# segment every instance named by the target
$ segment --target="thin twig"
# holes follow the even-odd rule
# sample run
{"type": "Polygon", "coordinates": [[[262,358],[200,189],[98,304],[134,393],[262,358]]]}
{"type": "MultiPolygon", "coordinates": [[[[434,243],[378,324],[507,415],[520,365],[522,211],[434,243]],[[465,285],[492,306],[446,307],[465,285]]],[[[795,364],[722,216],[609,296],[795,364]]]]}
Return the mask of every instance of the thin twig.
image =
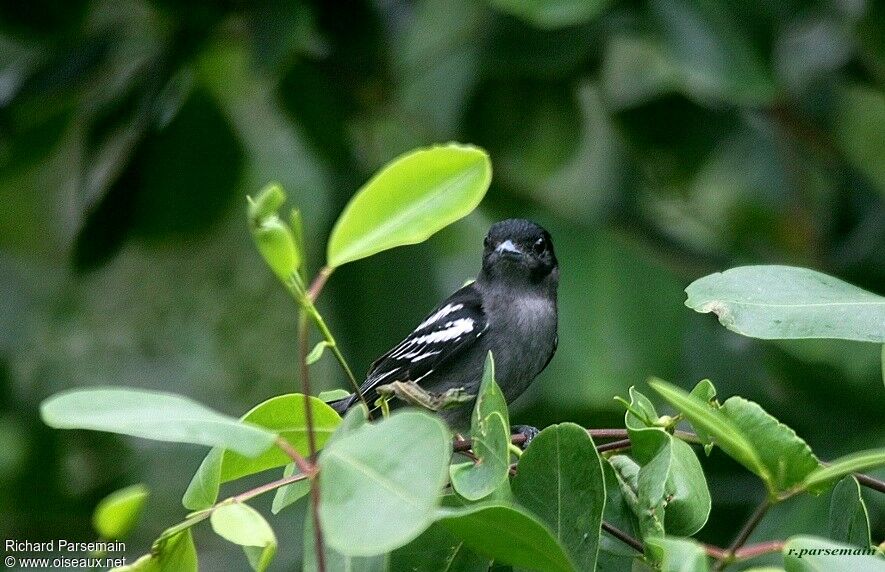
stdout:
{"type": "Polygon", "coordinates": [[[853,476],[857,479],[858,483],[873,490],[883,493],[885,493],[885,481],[880,480],[875,478],[868,475],[858,473],[854,473],[853,476]]]}
{"type": "Polygon", "coordinates": [[[736,551],[734,556],[736,560],[744,560],[756,557],[765,554],[778,552],[782,551],[785,544],[785,541],[770,541],[768,542],[758,543],[744,547],[736,551]]]}
{"type": "Polygon", "coordinates": [[[599,445],[598,444],[596,448],[599,453],[610,451],[626,449],[631,447],[631,441],[628,439],[624,439],[616,441],[599,445]]]}
{"type": "MultiPolygon", "coordinates": [[[[306,359],[309,346],[306,310],[302,310],[299,317],[299,368],[301,373],[302,389],[305,411],[309,452],[311,458],[316,457],[316,444],[308,365],[306,359]]],[[[325,554],[322,530],[318,514],[320,501],[319,478],[318,472],[314,470],[313,465],[305,465],[311,470],[304,470],[299,463],[299,468],[311,478],[310,487],[311,509],[313,525],[317,566],[319,572],[325,572],[325,554]]],[[[299,457],[297,451],[292,450],[299,457]]],[[[298,465],[297,458],[293,457],[298,465]]]]}
{"type": "Polygon", "coordinates": [[[281,437],[278,437],[276,441],[277,446],[288,456],[294,461],[299,470],[307,476],[310,477],[316,472],[316,466],[306,459],[287,441],[281,437]]]}
{"type": "Polygon", "coordinates": [[[289,484],[303,480],[307,478],[307,474],[303,473],[300,473],[271,482],[238,494],[230,499],[234,502],[244,502],[262,494],[289,484]]]}
{"type": "Polygon", "coordinates": [[[756,508],[725,552],[718,560],[714,566],[714,570],[722,570],[734,557],[736,553],[745,543],[761,521],[767,512],[771,505],[770,501],[766,498],[756,508]]]}
{"type": "Polygon", "coordinates": [[[606,521],[602,521],[602,529],[619,540],[638,551],[640,553],[644,553],[644,547],[642,542],[623,531],[617,528],[606,521]]]}
{"type": "Polygon", "coordinates": [[[318,273],[310,285],[306,293],[307,297],[311,302],[315,302],[324,286],[334,270],[334,269],[328,266],[324,266],[318,273]]]}

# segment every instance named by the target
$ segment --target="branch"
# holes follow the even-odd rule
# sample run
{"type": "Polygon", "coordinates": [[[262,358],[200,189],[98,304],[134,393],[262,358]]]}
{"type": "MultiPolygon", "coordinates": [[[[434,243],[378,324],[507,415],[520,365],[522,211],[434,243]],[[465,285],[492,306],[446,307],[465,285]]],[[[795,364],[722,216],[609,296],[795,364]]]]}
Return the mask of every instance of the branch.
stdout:
{"type": "Polygon", "coordinates": [[[315,302],[321,291],[334,270],[334,268],[325,265],[318,273],[310,285],[306,293],[307,297],[311,302],[315,302]]]}
{"type": "Polygon", "coordinates": [[[744,525],[734,540],[722,556],[718,558],[718,562],[714,566],[714,570],[722,570],[735,556],[738,550],[743,546],[769,509],[771,505],[769,500],[765,498],[758,506],[744,525]]]}

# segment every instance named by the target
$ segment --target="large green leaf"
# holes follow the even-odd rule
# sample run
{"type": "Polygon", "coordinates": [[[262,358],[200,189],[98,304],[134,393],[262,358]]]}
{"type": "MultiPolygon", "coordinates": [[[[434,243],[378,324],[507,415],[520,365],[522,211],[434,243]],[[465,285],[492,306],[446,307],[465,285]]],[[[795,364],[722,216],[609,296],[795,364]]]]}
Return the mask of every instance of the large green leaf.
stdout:
{"type": "Polygon", "coordinates": [[[491,181],[491,164],[487,154],[477,147],[449,144],[410,152],[395,159],[380,171],[358,191],[345,208],[332,230],[327,249],[327,265],[334,267],[363,258],[394,247],[422,242],[441,229],[471,212],[481,201],[491,181]]]}
{"type": "Polygon", "coordinates": [[[650,380],[649,385],[684,415],[695,427],[699,427],[708,434],[723,451],[767,482],[771,479],[767,468],[761,461],[753,446],[736,425],[718,411],[711,408],[708,404],[693,396],[681,389],[660,380],[650,380]]]}
{"type": "Polygon", "coordinates": [[[771,494],[781,493],[795,486],[819,467],[819,463],[809,447],[794,431],[767,413],[757,404],[737,396],[729,398],[721,407],[716,408],[683,390],[659,380],[652,380],[650,385],[680,411],[696,426],[706,432],[721,449],[763,479],[771,494]]]}
{"type": "Polygon", "coordinates": [[[418,536],[433,520],[442,487],[446,480],[447,466],[451,453],[450,432],[439,418],[420,411],[403,410],[375,424],[366,424],[330,442],[319,457],[321,496],[320,514],[326,540],[333,549],[345,555],[370,556],[384,553],[404,545],[418,536]]]}
{"type": "Polygon", "coordinates": [[[257,572],[264,572],[269,565],[276,551],[277,543],[275,534],[264,518],[254,509],[243,503],[234,502],[222,505],[213,510],[210,519],[211,526],[216,533],[227,540],[242,547],[252,568],[257,572]]]}
{"type": "Polygon", "coordinates": [[[100,501],[93,514],[93,525],[102,539],[115,540],[123,538],[131,531],[140,515],[149,494],[148,488],[141,483],[123,488],[112,493],[100,501]]]}
{"type": "Polygon", "coordinates": [[[797,484],[818,468],[820,464],[805,441],[796,435],[794,430],[783,424],[765,411],[756,403],[734,395],[724,402],[719,411],[736,426],[753,446],[761,462],[767,467],[771,485],[775,490],[784,491],[797,484]]]}
{"type": "Polygon", "coordinates": [[[590,21],[598,15],[609,5],[611,0],[490,0],[491,4],[496,8],[526,21],[541,28],[556,28],[576,25],[590,21]]]}
{"type": "Polygon", "coordinates": [[[687,306],[701,313],[714,312],[725,327],[742,335],[767,339],[832,338],[885,343],[885,298],[816,271],[795,267],[771,265],[738,267],[698,279],[687,287],[687,306]]]}
{"type": "Polygon", "coordinates": [[[481,556],[466,546],[464,542],[456,538],[441,523],[434,523],[415,540],[391,553],[389,567],[390,571],[429,572],[488,572],[490,563],[489,558],[481,556]]]}
{"type": "Polygon", "coordinates": [[[156,440],[224,447],[250,457],[256,457],[270,448],[276,439],[275,433],[221,414],[185,397],[161,392],[122,388],[92,388],[65,391],[46,399],[40,406],[41,417],[48,426],[61,429],[86,429],[116,433],[156,440]]]}
{"type": "Polygon", "coordinates": [[[479,504],[460,509],[442,509],[438,515],[439,522],[472,549],[498,562],[528,569],[555,572],[575,572],[575,568],[551,531],[534,517],[521,509],[503,504],[479,504]]]}
{"type": "Polygon", "coordinates": [[[858,452],[847,455],[832,462],[825,466],[821,466],[806,476],[805,480],[800,485],[801,489],[817,492],[824,489],[833,482],[851,473],[863,471],[885,465],[885,448],[858,452]]]}
{"type": "MultiPolygon", "coordinates": [[[[288,464],[292,459],[278,448],[273,448],[256,457],[246,457],[234,451],[213,449],[206,457],[194,476],[182,500],[185,507],[192,510],[199,510],[210,507],[216,501],[220,484],[251,474],[288,464]]],[[[241,418],[243,422],[270,429],[288,441],[301,455],[309,455],[304,394],[286,394],[269,399],[254,407],[241,418]]],[[[315,397],[310,397],[313,416],[313,425],[317,448],[322,447],[341,422],[341,417],[328,405],[315,397]]]]}
{"type": "MultiPolygon", "coordinates": [[[[310,482],[306,477],[291,484],[280,487],[276,492],[272,504],[271,512],[275,515],[285,508],[301,499],[310,492],[310,482]]],[[[298,471],[295,463],[290,463],[285,467],[283,477],[289,477],[293,475],[298,471]]]]}
{"type": "Polygon", "coordinates": [[[546,427],[531,443],[519,461],[517,474],[512,483],[513,492],[519,503],[540,518],[552,531],[562,546],[566,549],[579,570],[594,570],[596,565],[606,493],[601,463],[594,443],[585,429],[571,422],[546,427]]]}
{"type": "MultiPolygon", "coordinates": [[[[351,556],[340,553],[325,543],[324,548],[325,567],[328,572],[388,572],[389,568],[388,563],[390,556],[386,554],[371,556],[351,556]]],[[[317,572],[319,568],[316,550],[316,537],[314,531],[313,515],[310,509],[305,513],[303,532],[303,551],[302,572],[317,572]]]]}
{"type": "Polygon", "coordinates": [[[472,417],[471,429],[472,447],[478,462],[469,461],[449,466],[452,485],[459,495],[470,500],[478,500],[487,496],[500,487],[508,479],[510,433],[509,416],[506,401],[495,380],[493,355],[489,352],[486,359],[481,387],[476,400],[472,417]]]}
{"type": "Polygon", "coordinates": [[[859,571],[870,572],[885,572],[885,560],[877,556],[869,555],[869,548],[851,546],[812,536],[796,536],[789,539],[783,549],[785,572],[855,572],[859,571]]]}
{"type": "Polygon", "coordinates": [[[661,572],[707,572],[709,568],[708,560],[703,547],[697,542],[691,539],[668,537],[657,537],[645,539],[650,556],[659,564],[661,572]]]}
{"type": "MultiPolygon", "coordinates": [[[[636,489],[626,484],[618,473],[621,471],[632,471],[634,476],[638,473],[639,467],[630,459],[623,455],[614,455],[602,463],[605,480],[606,502],[605,501],[604,521],[633,537],[639,537],[639,527],[634,508],[637,504],[636,489]],[[623,463],[617,473],[614,467],[615,463],[623,463]]],[[[603,531],[600,540],[600,545],[596,569],[606,572],[629,572],[633,570],[633,560],[642,555],[620,540],[603,531]]]]}
{"type": "Polygon", "coordinates": [[[867,547],[872,544],[868,512],[862,496],[859,483],[852,475],[842,479],[835,487],[831,498],[828,527],[829,538],[835,541],[842,542],[855,546],[867,547]]]}

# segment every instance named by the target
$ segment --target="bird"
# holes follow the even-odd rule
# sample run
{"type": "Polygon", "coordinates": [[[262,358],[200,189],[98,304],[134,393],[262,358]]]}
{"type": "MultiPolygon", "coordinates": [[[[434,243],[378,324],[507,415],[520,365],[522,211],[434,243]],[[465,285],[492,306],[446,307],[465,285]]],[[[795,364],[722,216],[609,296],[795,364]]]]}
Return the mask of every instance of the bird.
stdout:
{"type": "MultiPolygon", "coordinates": [[[[481,383],[486,356],[491,351],[495,364],[495,378],[508,404],[520,396],[552,360],[558,345],[558,322],[557,293],[559,281],[559,268],[550,233],[539,225],[526,219],[508,219],[493,224],[485,238],[481,269],[475,280],[460,288],[431,311],[409,335],[372,363],[360,390],[369,405],[378,399],[377,387],[395,381],[416,383],[424,391],[441,394],[450,389],[462,389],[465,394],[474,396],[474,400],[438,412],[452,429],[457,431],[469,428],[472,408],[481,383]]],[[[341,415],[360,402],[356,394],[329,403],[341,415]]],[[[530,426],[516,426],[513,431],[527,434],[527,441],[538,431],[530,426]]],[[[406,405],[398,400],[390,400],[391,407],[406,405]]]]}

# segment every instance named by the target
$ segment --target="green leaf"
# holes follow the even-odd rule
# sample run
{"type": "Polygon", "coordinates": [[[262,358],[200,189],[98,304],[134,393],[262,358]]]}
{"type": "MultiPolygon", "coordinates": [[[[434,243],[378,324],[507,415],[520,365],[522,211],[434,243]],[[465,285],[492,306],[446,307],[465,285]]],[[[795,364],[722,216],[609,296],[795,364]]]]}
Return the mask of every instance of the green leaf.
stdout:
{"type": "MultiPolygon", "coordinates": [[[[292,461],[283,451],[275,447],[254,458],[248,458],[234,451],[226,450],[221,453],[214,449],[209,453],[194,476],[183,499],[184,506],[191,510],[199,510],[210,507],[216,501],[220,484],[269,469],[286,465],[292,461]]],[[[287,394],[271,398],[255,406],[243,416],[242,421],[251,425],[263,427],[272,430],[288,442],[302,455],[309,455],[304,395],[300,394],[287,394]]],[[[314,431],[317,447],[322,448],[342,420],[333,409],[317,398],[309,397],[312,405],[314,431]]]]}
{"type": "MultiPolygon", "coordinates": [[[[718,403],[714,402],[716,395],[716,391],[715,387],[709,379],[704,379],[699,382],[692,390],[689,394],[708,404],[713,408],[718,408],[718,403]]],[[[713,447],[713,440],[704,430],[697,427],[693,427],[700,441],[704,447],[705,453],[709,456],[713,447]]]]}
{"type": "Polygon", "coordinates": [[[800,489],[816,492],[822,491],[834,481],[854,472],[859,472],[885,465],[885,448],[876,449],[858,452],[844,456],[826,465],[818,468],[806,476],[804,481],[799,485],[800,489]]]}
{"type": "Polygon", "coordinates": [[[862,548],[834,542],[827,539],[804,535],[792,537],[788,540],[783,549],[785,572],[856,572],[862,570],[866,572],[880,572],[885,571],[885,560],[876,556],[869,555],[869,548],[862,548]]]}
{"type": "Polygon", "coordinates": [[[718,411],[732,422],[754,447],[757,456],[768,470],[770,489],[778,491],[785,491],[803,480],[811,473],[819,468],[820,464],[805,441],[798,437],[794,430],[783,424],[769,414],[758,404],[738,396],[733,396],[726,400],[718,411]]]}
{"type": "Polygon", "coordinates": [[[456,538],[441,523],[434,523],[415,540],[391,553],[389,570],[393,571],[426,572],[488,572],[490,563],[489,558],[478,555],[466,546],[464,542],[456,538]]]}
{"type": "Polygon", "coordinates": [[[491,4],[499,10],[522,19],[538,27],[548,29],[577,25],[588,22],[600,14],[610,4],[610,0],[490,0],[491,4]]]}
{"type": "Polygon", "coordinates": [[[645,535],[652,533],[660,535],[665,531],[675,535],[690,535],[696,533],[706,523],[711,507],[711,500],[703,470],[692,448],[660,427],[658,414],[650,400],[634,388],[630,388],[631,401],[624,420],[631,442],[631,454],[642,467],[639,472],[637,484],[638,502],[636,513],[645,535]]]}
{"type": "Polygon", "coordinates": [[[332,390],[324,391],[319,393],[317,397],[322,401],[327,403],[351,396],[349,392],[343,389],[334,389],[332,390]]]}
{"type": "Polygon", "coordinates": [[[274,532],[264,518],[254,509],[243,503],[234,502],[222,505],[213,510],[210,520],[211,526],[216,533],[228,541],[243,547],[252,569],[258,572],[262,572],[266,570],[276,552],[277,542],[274,532]]]}
{"type": "Polygon", "coordinates": [[[133,528],[143,509],[150,491],[144,484],[137,484],[123,488],[112,493],[99,502],[93,514],[93,526],[101,538],[109,540],[116,540],[124,538],[133,528]]]}
{"type": "Polygon", "coordinates": [[[225,447],[247,456],[255,457],[272,447],[277,434],[219,413],[185,397],[161,392],[121,388],[92,388],[71,390],[59,393],[43,401],[40,407],[41,418],[49,426],[60,429],[85,429],[110,432],[155,440],[225,447]]]}
{"type": "Polygon", "coordinates": [[[533,516],[517,507],[499,504],[479,504],[460,509],[441,509],[438,515],[439,522],[458,538],[475,551],[501,563],[535,570],[572,572],[576,570],[550,530],[533,516]]]}
{"type": "Polygon", "coordinates": [[[375,424],[365,424],[331,441],[319,457],[321,496],[320,514],[327,542],[335,551],[352,556],[370,556],[384,553],[404,545],[418,536],[433,520],[441,489],[446,480],[447,466],[451,453],[450,433],[444,423],[437,417],[418,411],[402,410],[375,424]],[[366,523],[360,527],[353,523],[366,523]]]}
{"type": "Polygon", "coordinates": [[[645,538],[645,544],[653,560],[659,563],[661,572],[705,572],[709,570],[708,560],[703,547],[697,542],[691,539],[670,537],[645,538]]]}
{"type": "Polygon", "coordinates": [[[579,570],[594,570],[596,566],[602,519],[606,497],[604,477],[599,455],[592,439],[584,428],[572,423],[565,423],[547,427],[536,436],[519,460],[517,475],[512,482],[513,492],[519,503],[546,523],[579,570]]]}
{"type": "Polygon", "coordinates": [[[831,499],[828,529],[830,539],[856,546],[869,547],[872,543],[868,511],[862,496],[860,486],[856,479],[852,475],[842,479],[835,487],[831,499]]]}
{"type": "MultiPolygon", "coordinates": [[[[277,212],[287,198],[280,184],[272,183],[263,189],[255,199],[247,196],[249,227],[256,245],[266,262],[281,281],[288,282],[302,263],[302,247],[295,232],[280,219],[277,212]]],[[[297,217],[293,219],[296,224],[301,221],[297,217]]],[[[296,231],[301,232],[300,228],[296,231]]]]}
{"type": "Polygon", "coordinates": [[[333,268],[399,246],[422,242],[446,226],[470,213],[481,201],[491,181],[491,164],[487,154],[479,148],[454,144],[415,150],[394,159],[361,188],[344,209],[332,231],[327,250],[327,265],[333,268]]]}
{"type": "Polygon", "coordinates": [[[198,564],[197,555],[190,529],[188,528],[164,539],[152,548],[152,553],[143,556],[131,564],[115,568],[110,572],[198,572],[198,564]]]}
{"type": "MultiPolygon", "coordinates": [[[[631,473],[634,484],[639,468],[634,461],[623,455],[614,455],[608,459],[603,459],[602,463],[605,480],[606,501],[603,520],[633,537],[639,537],[639,527],[635,512],[637,504],[636,488],[628,486],[619,474],[620,471],[631,473]],[[614,468],[615,464],[621,465],[617,472],[614,468]]],[[[623,571],[628,572],[633,569],[633,562],[640,554],[620,540],[603,531],[601,536],[597,565],[598,569],[604,571],[623,571]]]]}
{"type": "Polygon", "coordinates": [[[714,312],[726,328],[746,336],[767,339],[834,338],[885,343],[885,298],[869,292],[822,273],[803,268],[771,265],[738,267],[698,279],[686,288],[686,306],[702,313],[714,312]]]}
{"type": "MultiPolygon", "coordinates": [[[[306,478],[287,485],[276,490],[272,505],[271,512],[275,515],[288,506],[299,500],[310,493],[310,481],[306,478]]],[[[297,466],[293,463],[289,463],[284,470],[284,477],[289,477],[297,473],[297,466]]]]}
{"type": "Polygon", "coordinates": [[[482,382],[473,413],[471,427],[472,449],[478,461],[455,464],[450,467],[450,476],[453,487],[459,495],[469,500],[478,500],[487,496],[497,489],[507,480],[509,472],[509,455],[510,433],[509,416],[506,401],[494,378],[494,360],[490,351],[486,358],[482,382]]]}
{"type": "Polygon", "coordinates": [[[885,132],[881,127],[885,122],[885,94],[881,91],[860,85],[854,85],[843,89],[839,98],[835,124],[835,135],[836,141],[850,163],[873,182],[881,192],[885,194],[885,132]]]}
{"type": "MultiPolygon", "coordinates": [[[[308,354],[305,359],[305,363],[308,365],[312,365],[318,361],[322,356],[326,348],[332,346],[327,340],[322,340],[316,344],[308,354]]],[[[347,395],[346,391],[344,395],[347,395]]]]}
{"type": "Polygon", "coordinates": [[[727,454],[767,482],[772,480],[767,467],[762,463],[753,446],[745,437],[738,427],[717,410],[713,410],[705,403],[681,389],[660,380],[654,379],[649,381],[649,385],[666,400],[683,414],[693,425],[708,433],[719,447],[727,454]]]}
{"type": "MultiPolygon", "coordinates": [[[[385,554],[366,557],[344,555],[330,547],[328,543],[324,543],[325,569],[330,572],[387,572],[391,570],[388,565],[389,555],[385,554]]],[[[306,510],[303,532],[303,557],[302,572],[317,572],[319,568],[317,561],[313,516],[310,509],[306,510]]]]}

